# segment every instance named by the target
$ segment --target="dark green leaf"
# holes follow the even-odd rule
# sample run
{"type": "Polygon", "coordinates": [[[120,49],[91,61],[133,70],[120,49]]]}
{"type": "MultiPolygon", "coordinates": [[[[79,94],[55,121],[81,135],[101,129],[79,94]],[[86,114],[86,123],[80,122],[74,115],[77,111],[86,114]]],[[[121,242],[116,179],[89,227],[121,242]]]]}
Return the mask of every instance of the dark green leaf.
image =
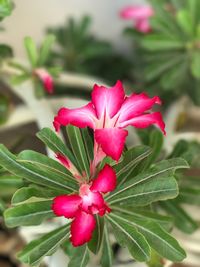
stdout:
{"type": "Polygon", "coordinates": [[[104,226],[104,219],[102,217],[98,216],[96,216],[96,227],[93,233],[91,241],[88,244],[88,248],[95,254],[97,254],[99,252],[101,245],[103,236],[104,226]]]}
{"type": "Polygon", "coordinates": [[[109,238],[109,234],[108,231],[107,226],[105,223],[104,228],[103,241],[102,248],[101,265],[103,267],[110,267],[114,266],[112,265],[113,261],[113,253],[111,245],[109,238]]]}

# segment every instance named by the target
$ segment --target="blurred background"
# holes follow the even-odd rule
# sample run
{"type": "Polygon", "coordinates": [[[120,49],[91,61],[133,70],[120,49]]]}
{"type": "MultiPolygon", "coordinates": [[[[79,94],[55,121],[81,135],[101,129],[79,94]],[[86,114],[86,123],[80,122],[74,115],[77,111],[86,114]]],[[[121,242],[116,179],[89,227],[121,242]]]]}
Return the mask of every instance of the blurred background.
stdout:
{"type": "MultiPolygon", "coordinates": [[[[113,1],[103,0],[99,1],[89,0],[18,0],[12,1],[0,0],[0,143],[4,144],[14,153],[18,153],[24,149],[32,149],[46,154],[51,157],[52,155],[35,135],[43,126],[52,128],[52,121],[58,109],[62,106],[73,108],[85,105],[88,101],[94,83],[112,86],[118,79],[122,80],[127,94],[145,91],[151,96],[158,95],[163,99],[163,106],[158,108],[162,111],[166,125],[167,135],[160,148],[158,159],[169,158],[173,156],[183,156],[191,163],[191,171],[183,174],[182,181],[178,180],[181,187],[181,197],[175,202],[170,202],[163,209],[165,214],[172,216],[175,229],[173,233],[186,250],[188,255],[184,265],[173,265],[167,262],[164,266],[177,266],[200,267],[200,215],[199,211],[200,199],[200,19],[200,0],[117,0],[113,1]],[[45,77],[49,78],[51,82],[50,87],[45,85],[45,77]],[[135,11],[135,6],[143,9],[135,11]],[[35,53],[38,57],[35,61],[35,53]]],[[[24,182],[16,177],[10,179],[9,175],[0,168],[0,267],[14,267],[23,266],[16,260],[15,255],[27,242],[55,228],[60,223],[51,220],[37,227],[20,227],[11,231],[5,226],[2,215],[5,209],[10,206],[10,202],[14,192],[24,186],[24,182]]],[[[128,145],[132,146],[141,143],[151,146],[156,146],[152,140],[152,129],[145,131],[130,130],[128,145]]],[[[113,248],[116,258],[116,266],[145,266],[136,263],[129,259],[126,251],[119,249],[118,245],[114,243],[113,248]]],[[[66,267],[66,255],[60,249],[55,255],[45,260],[44,266],[51,267],[66,267]]]]}

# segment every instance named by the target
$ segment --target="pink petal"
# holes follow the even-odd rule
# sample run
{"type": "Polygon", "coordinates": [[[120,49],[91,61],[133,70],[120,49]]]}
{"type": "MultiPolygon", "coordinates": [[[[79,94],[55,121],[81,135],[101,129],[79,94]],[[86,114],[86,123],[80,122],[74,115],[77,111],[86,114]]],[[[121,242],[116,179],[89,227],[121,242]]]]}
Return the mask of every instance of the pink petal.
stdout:
{"type": "Polygon", "coordinates": [[[73,218],[77,212],[79,208],[79,206],[82,202],[82,200],[80,196],[76,195],[62,195],[54,198],[53,202],[52,207],[53,212],[58,216],[64,216],[67,218],[73,218]]]}
{"type": "Polygon", "coordinates": [[[75,246],[80,246],[87,242],[92,238],[92,234],[95,228],[96,224],[96,222],[94,216],[83,211],[79,212],[78,212],[74,220],[71,225],[71,241],[74,247],[75,246]]]}
{"type": "Polygon", "coordinates": [[[113,191],[116,187],[116,176],[115,172],[112,168],[112,167],[107,164],[106,164],[103,169],[99,172],[98,176],[93,182],[91,188],[90,186],[90,190],[94,191],[98,191],[103,193],[107,193],[113,191]]]}
{"type": "Polygon", "coordinates": [[[56,157],[60,162],[60,163],[68,169],[70,169],[70,162],[67,157],[66,157],[59,153],[58,154],[57,152],[56,157]]]}
{"type": "Polygon", "coordinates": [[[139,20],[148,18],[154,15],[154,11],[152,7],[151,6],[143,5],[137,5],[133,6],[129,6],[121,10],[120,15],[123,19],[130,19],[135,20],[135,21],[139,19],[139,20]]]}
{"type": "Polygon", "coordinates": [[[115,160],[118,161],[121,156],[122,152],[123,151],[126,137],[128,135],[128,131],[122,129],[116,128],[105,128],[103,129],[99,129],[95,130],[95,139],[98,144],[101,145],[102,149],[106,155],[111,157],[115,160]]]}
{"type": "Polygon", "coordinates": [[[124,122],[120,123],[120,127],[122,127],[123,128],[128,126],[131,125],[137,128],[145,128],[154,124],[161,129],[161,131],[165,134],[166,134],[165,129],[165,124],[162,118],[162,116],[160,112],[156,112],[149,114],[145,114],[131,119],[124,122]]]}
{"type": "Polygon", "coordinates": [[[152,28],[151,30],[151,26],[148,19],[144,19],[142,20],[138,20],[135,25],[136,30],[143,33],[147,33],[151,32],[152,28]]]}
{"type": "Polygon", "coordinates": [[[61,108],[58,113],[58,115],[54,118],[54,122],[53,123],[56,130],[57,131],[59,131],[61,125],[66,126],[70,124],[76,126],[80,128],[88,127],[93,128],[95,127],[96,115],[95,111],[91,102],[85,106],[80,108],[74,109],[61,108]]]}
{"type": "Polygon", "coordinates": [[[104,115],[105,111],[110,117],[111,118],[117,113],[121,106],[124,100],[125,95],[124,92],[123,86],[121,82],[122,81],[117,81],[117,82],[113,87],[109,88],[107,88],[103,86],[94,85],[93,91],[92,94],[92,102],[95,107],[98,119],[99,118],[100,119],[104,115]]]}
{"type": "Polygon", "coordinates": [[[161,101],[159,97],[157,96],[150,98],[146,93],[142,93],[140,94],[132,94],[131,96],[127,97],[122,106],[119,112],[120,115],[119,116],[118,121],[121,122],[126,121],[124,120],[129,120],[137,116],[142,114],[152,108],[154,104],[161,104],[161,101]]]}
{"type": "Polygon", "coordinates": [[[34,71],[34,72],[42,82],[45,90],[50,94],[53,93],[53,79],[51,75],[49,74],[47,70],[42,68],[39,68],[34,71]]]}
{"type": "Polygon", "coordinates": [[[98,210],[104,208],[104,200],[102,195],[98,192],[92,192],[90,189],[90,185],[86,184],[82,184],[80,188],[79,193],[82,199],[81,209],[86,212],[90,213],[91,212],[93,207],[97,208],[95,213],[98,213],[98,210]]]}

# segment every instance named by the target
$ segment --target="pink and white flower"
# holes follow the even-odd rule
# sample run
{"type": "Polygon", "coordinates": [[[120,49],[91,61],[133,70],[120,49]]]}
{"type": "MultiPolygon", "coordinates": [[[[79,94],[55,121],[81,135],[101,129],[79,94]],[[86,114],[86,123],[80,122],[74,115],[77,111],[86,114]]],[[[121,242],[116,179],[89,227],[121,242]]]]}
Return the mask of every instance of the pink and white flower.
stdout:
{"type": "Polygon", "coordinates": [[[87,242],[92,238],[92,234],[94,230],[96,225],[96,221],[94,215],[98,215],[103,216],[107,211],[108,213],[111,211],[106,202],[104,201],[103,194],[110,192],[114,190],[116,186],[116,175],[113,169],[109,165],[105,165],[103,169],[99,173],[97,178],[90,183],[83,183],[80,187],[79,194],[65,195],[57,196],[53,201],[52,209],[54,213],[58,216],[63,216],[69,219],[73,219],[71,226],[71,241],[74,246],[80,246],[87,242]]]}
{"type": "Polygon", "coordinates": [[[44,89],[50,94],[52,94],[54,90],[53,78],[52,77],[48,71],[46,69],[42,68],[38,68],[34,70],[34,75],[35,75],[40,79],[43,84],[44,89]]]}
{"type": "Polygon", "coordinates": [[[57,132],[61,126],[61,125],[66,126],[70,124],[80,128],[89,127],[93,129],[95,141],[105,154],[111,157],[115,160],[118,161],[122,153],[128,132],[125,128],[130,125],[139,128],[145,128],[152,125],[155,125],[160,128],[165,135],[165,125],[160,112],[147,112],[156,104],[162,104],[158,96],[151,98],[145,93],[137,94],[134,93],[129,96],[125,96],[124,88],[121,82],[118,81],[113,87],[109,88],[102,86],[94,85],[92,93],[92,101],[85,106],[75,109],[61,108],[58,113],[58,114],[54,119],[54,126],[57,132]]]}
{"type": "Polygon", "coordinates": [[[151,27],[149,22],[149,18],[154,15],[154,11],[152,7],[151,6],[143,5],[137,5],[133,6],[129,6],[121,10],[120,15],[123,19],[132,20],[134,21],[136,30],[143,33],[147,33],[151,31],[151,27]]]}

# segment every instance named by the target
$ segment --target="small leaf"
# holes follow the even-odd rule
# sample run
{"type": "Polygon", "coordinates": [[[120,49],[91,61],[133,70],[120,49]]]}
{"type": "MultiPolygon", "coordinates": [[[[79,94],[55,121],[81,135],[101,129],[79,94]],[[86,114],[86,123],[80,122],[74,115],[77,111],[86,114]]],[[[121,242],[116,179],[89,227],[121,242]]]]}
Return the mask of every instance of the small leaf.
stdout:
{"type": "Polygon", "coordinates": [[[193,31],[193,27],[192,18],[189,12],[185,9],[182,9],[177,12],[176,17],[178,24],[181,28],[183,31],[184,32],[188,35],[190,36],[188,37],[192,37],[194,32],[193,31]]]}
{"type": "Polygon", "coordinates": [[[11,79],[11,83],[14,85],[18,85],[22,83],[31,78],[30,74],[24,73],[25,74],[17,75],[13,76],[11,79]]]}
{"type": "Polygon", "coordinates": [[[198,51],[196,51],[192,53],[192,57],[191,66],[190,66],[192,74],[195,78],[199,79],[200,77],[200,52],[198,51]]]}
{"type": "Polygon", "coordinates": [[[112,262],[113,264],[113,253],[111,245],[109,238],[109,235],[106,223],[104,226],[103,242],[102,249],[101,262],[101,266],[104,267],[111,267],[113,266],[112,262]]]}
{"type": "Polygon", "coordinates": [[[128,249],[133,258],[134,258],[138,261],[148,261],[150,258],[150,248],[146,240],[137,230],[133,225],[131,225],[123,220],[121,218],[110,213],[107,217],[108,220],[112,226],[114,233],[115,236],[117,240],[122,246],[126,246],[128,249]]]}
{"type": "Polygon", "coordinates": [[[54,215],[51,209],[52,201],[42,201],[38,202],[32,202],[19,205],[18,206],[7,209],[4,214],[5,222],[8,227],[24,226],[31,225],[38,225],[45,219],[54,217],[54,215]]]}
{"type": "Polygon", "coordinates": [[[41,46],[39,56],[39,65],[41,65],[41,66],[45,64],[48,59],[50,52],[50,50],[52,46],[55,41],[55,36],[51,34],[51,35],[46,36],[45,40],[44,40],[42,45],[41,46]]]}
{"type": "Polygon", "coordinates": [[[42,260],[45,256],[49,256],[52,255],[69,236],[69,224],[66,225],[61,227],[44,235],[40,238],[29,243],[18,255],[19,260],[24,263],[34,267],[38,265],[42,260]]]}
{"type": "Polygon", "coordinates": [[[30,37],[25,37],[24,40],[24,45],[26,49],[27,55],[31,64],[31,65],[34,69],[37,65],[38,61],[38,55],[36,46],[32,38],[30,37]]]}
{"type": "Polygon", "coordinates": [[[68,267],[83,267],[87,266],[87,265],[89,261],[89,254],[88,250],[87,245],[84,245],[77,248],[74,248],[74,254],[73,252],[72,257],[68,265],[68,267]]]}

